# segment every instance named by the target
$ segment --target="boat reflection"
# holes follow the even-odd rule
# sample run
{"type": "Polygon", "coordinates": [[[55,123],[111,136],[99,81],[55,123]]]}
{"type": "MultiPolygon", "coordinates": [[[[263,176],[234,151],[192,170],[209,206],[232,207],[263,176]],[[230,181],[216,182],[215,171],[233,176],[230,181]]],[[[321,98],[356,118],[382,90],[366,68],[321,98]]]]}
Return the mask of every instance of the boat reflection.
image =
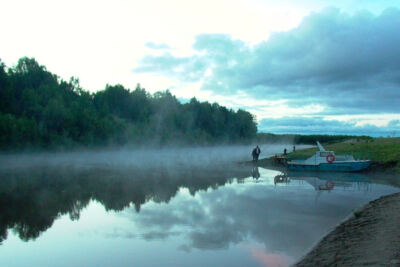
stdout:
{"type": "MultiPolygon", "coordinates": [[[[285,173],[280,173],[274,177],[274,184],[283,183],[287,184],[293,181],[303,181],[313,186],[316,191],[327,191],[343,189],[344,190],[350,190],[348,189],[368,191],[371,181],[371,177],[365,174],[359,173],[354,173],[332,172],[328,173],[322,172],[287,172],[285,173]]],[[[380,181],[383,182],[384,180],[380,181]]]]}
{"type": "Polygon", "coordinates": [[[290,178],[285,174],[279,174],[275,176],[274,179],[274,183],[275,185],[279,183],[286,183],[284,184],[290,183],[290,178]]]}

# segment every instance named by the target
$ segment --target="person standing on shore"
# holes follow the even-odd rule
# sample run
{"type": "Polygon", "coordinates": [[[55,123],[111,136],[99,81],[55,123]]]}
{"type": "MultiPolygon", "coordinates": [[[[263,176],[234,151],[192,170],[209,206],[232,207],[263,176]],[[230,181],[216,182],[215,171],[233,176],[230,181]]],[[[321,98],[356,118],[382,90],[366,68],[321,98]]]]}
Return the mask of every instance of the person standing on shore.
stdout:
{"type": "Polygon", "coordinates": [[[253,158],[253,162],[257,162],[260,154],[261,154],[261,151],[258,145],[253,149],[252,154],[253,158]]]}

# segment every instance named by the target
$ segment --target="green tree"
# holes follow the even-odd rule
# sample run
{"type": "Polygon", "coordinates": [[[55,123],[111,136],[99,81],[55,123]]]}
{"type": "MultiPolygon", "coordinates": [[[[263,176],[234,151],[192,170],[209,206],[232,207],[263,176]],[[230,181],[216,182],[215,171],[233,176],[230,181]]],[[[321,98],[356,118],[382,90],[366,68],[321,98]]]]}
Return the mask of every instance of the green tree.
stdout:
{"type": "Polygon", "coordinates": [[[6,70],[6,66],[0,61],[0,145],[1,149],[21,149],[30,145],[37,147],[53,148],[57,147],[92,146],[133,143],[137,144],[156,143],[163,145],[170,143],[191,144],[211,144],[221,142],[237,142],[248,141],[255,137],[257,127],[253,115],[243,110],[233,111],[215,103],[201,102],[194,98],[188,103],[182,104],[168,90],[151,95],[138,84],[133,92],[121,85],[106,85],[105,89],[92,94],[82,89],[77,78],[72,78],[66,82],[50,72],[34,59],[25,57],[20,59],[15,67],[6,70]]]}

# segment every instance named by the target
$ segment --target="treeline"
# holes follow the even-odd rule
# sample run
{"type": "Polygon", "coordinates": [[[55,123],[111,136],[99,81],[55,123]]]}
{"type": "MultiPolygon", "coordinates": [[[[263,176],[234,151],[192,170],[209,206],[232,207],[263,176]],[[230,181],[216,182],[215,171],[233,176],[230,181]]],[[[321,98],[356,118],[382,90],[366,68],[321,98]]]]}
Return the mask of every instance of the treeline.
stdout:
{"type": "Polygon", "coordinates": [[[275,143],[298,144],[308,144],[315,145],[317,141],[324,143],[334,143],[341,142],[352,139],[359,140],[368,140],[373,138],[369,136],[364,136],[342,135],[308,135],[286,134],[280,134],[280,135],[269,133],[258,133],[256,139],[258,143],[275,143]]]}
{"type": "Polygon", "coordinates": [[[139,85],[133,91],[120,85],[107,85],[104,90],[92,93],[81,88],[78,79],[72,78],[68,82],[51,73],[34,59],[30,58],[21,58],[15,67],[7,68],[0,60],[0,150],[18,150],[28,148],[46,149],[135,144],[147,145],[188,144],[195,145],[206,144],[248,142],[256,138],[257,128],[253,115],[243,110],[234,111],[215,103],[201,102],[193,98],[187,104],[182,104],[168,91],[151,94],[139,85]]]}
{"type": "Polygon", "coordinates": [[[295,137],[295,142],[298,144],[316,144],[316,140],[322,143],[329,144],[340,142],[341,142],[352,139],[359,140],[368,140],[373,138],[369,136],[363,136],[343,135],[299,135],[295,137]]]}

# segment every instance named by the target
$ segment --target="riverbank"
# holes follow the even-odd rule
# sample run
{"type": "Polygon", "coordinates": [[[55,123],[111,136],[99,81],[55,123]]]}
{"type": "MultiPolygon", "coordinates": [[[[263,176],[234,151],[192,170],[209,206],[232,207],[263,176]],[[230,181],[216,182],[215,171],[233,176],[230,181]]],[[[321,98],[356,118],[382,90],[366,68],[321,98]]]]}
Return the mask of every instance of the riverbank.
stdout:
{"type": "MultiPolygon", "coordinates": [[[[368,140],[358,140],[356,139],[329,145],[323,144],[326,150],[330,150],[335,151],[336,155],[343,155],[347,154],[352,155],[357,159],[369,159],[373,162],[370,167],[366,172],[376,172],[396,175],[400,175],[400,138],[375,138],[368,140]]],[[[287,158],[288,160],[305,159],[315,154],[318,149],[317,147],[312,147],[314,148],[303,149],[288,153],[287,158]]],[[[259,159],[258,166],[280,170],[280,165],[275,163],[273,157],[269,158],[259,159]]]]}
{"type": "Polygon", "coordinates": [[[316,247],[309,252],[305,257],[298,262],[295,266],[400,266],[400,192],[392,195],[386,196],[370,202],[358,211],[354,212],[353,216],[338,226],[330,233],[321,240],[316,247]]]}

